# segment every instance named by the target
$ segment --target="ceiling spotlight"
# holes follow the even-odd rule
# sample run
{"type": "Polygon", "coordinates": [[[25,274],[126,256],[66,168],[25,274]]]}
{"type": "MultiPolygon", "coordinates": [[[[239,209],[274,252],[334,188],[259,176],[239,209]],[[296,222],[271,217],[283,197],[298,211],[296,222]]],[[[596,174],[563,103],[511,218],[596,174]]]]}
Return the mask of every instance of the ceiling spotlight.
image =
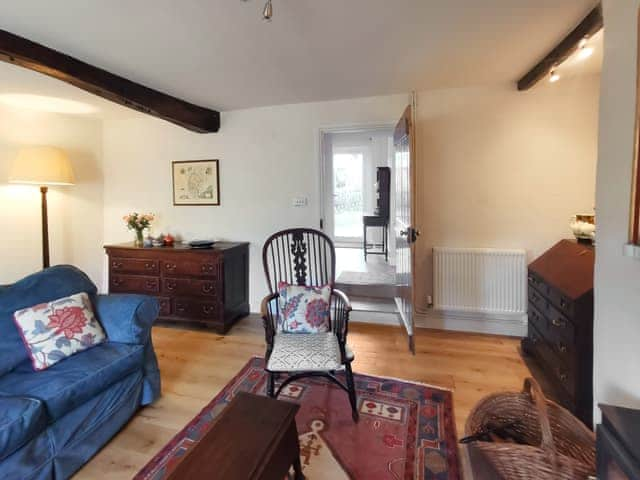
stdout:
{"type": "Polygon", "coordinates": [[[589,57],[593,54],[594,50],[594,48],[590,46],[587,45],[587,38],[583,38],[580,42],[578,48],[577,57],[579,60],[583,60],[589,57]]]}
{"type": "Polygon", "coordinates": [[[272,0],[267,0],[263,10],[263,19],[267,21],[271,21],[273,14],[272,0]]]}
{"type": "Polygon", "coordinates": [[[555,69],[552,69],[549,74],[549,81],[550,83],[554,83],[560,80],[560,76],[556,71],[555,69]]]}

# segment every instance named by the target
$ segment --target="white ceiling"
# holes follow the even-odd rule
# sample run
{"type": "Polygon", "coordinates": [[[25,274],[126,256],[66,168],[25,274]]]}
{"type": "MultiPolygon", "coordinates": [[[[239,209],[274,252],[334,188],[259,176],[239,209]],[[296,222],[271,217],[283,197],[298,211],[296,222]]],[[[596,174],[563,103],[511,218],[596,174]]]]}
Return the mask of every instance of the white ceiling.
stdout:
{"type": "MultiPolygon", "coordinates": [[[[531,68],[590,11],[597,1],[588,0],[273,0],[275,16],[270,24],[261,20],[262,0],[13,0],[0,2],[0,28],[16,33],[138,82],[207,107],[224,110],[271,105],[399,93],[418,90],[513,82],[531,68]]],[[[87,100],[103,109],[110,109],[109,104],[59,82],[9,65],[0,64],[0,91],[22,91],[87,100]]]]}

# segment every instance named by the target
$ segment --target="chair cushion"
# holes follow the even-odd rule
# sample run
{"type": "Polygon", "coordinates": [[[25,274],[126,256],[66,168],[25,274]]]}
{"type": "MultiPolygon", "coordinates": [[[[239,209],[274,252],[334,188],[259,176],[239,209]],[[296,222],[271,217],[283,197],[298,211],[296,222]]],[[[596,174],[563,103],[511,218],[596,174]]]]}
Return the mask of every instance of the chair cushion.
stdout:
{"type": "Polygon", "coordinates": [[[337,337],[331,332],[312,334],[296,334],[280,333],[275,335],[273,349],[267,365],[267,370],[275,372],[322,371],[338,370],[342,368],[341,354],[337,337]]]}
{"type": "Polygon", "coordinates": [[[56,420],[137,369],[142,369],[144,360],[144,346],[107,342],[77,354],[43,371],[34,372],[29,361],[25,361],[8,374],[0,378],[0,396],[29,396],[40,400],[44,403],[51,421],[56,420]]]}
{"type": "Polygon", "coordinates": [[[330,285],[319,287],[289,285],[282,281],[278,287],[281,317],[278,330],[287,333],[311,333],[328,332],[330,328],[330,299],[332,290],[330,285]]]}
{"type": "Polygon", "coordinates": [[[88,295],[83,292],[45,303],[39,304],[31,307],[16,311],[14,315],[14,321],[23,339],[31,360],[34,370],[43,370],[76,353],[85,350],[105,341],[106,337],[103,329],[96,319],[88,295]]]}
{"type": "Polygon", "coordinates": [[[21,397],[0,397],[0,460],[2,460],[10,455],[47,427],[47,418],[45,410],[41,402],[36,399],[21,397]]]}

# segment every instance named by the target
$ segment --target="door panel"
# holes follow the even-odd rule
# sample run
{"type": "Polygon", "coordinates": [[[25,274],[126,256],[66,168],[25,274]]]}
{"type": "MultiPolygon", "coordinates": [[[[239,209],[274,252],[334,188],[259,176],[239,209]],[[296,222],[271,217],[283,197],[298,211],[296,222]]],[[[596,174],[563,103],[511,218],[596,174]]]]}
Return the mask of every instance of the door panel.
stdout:
{"type": "Polygon", "coordinates": [[[414,299],[413,286],[415,242],[418,234],[415,228],[414,213],[415,177],[414,132],[412,113],[412,107],[408,105],[394,132],[394,148],[396,193],[394,229],[396,241],[396,303],[403,323],[409,337],[409,347],[415,354],[414,335],[414,318],[413,311],[414,299]]]}

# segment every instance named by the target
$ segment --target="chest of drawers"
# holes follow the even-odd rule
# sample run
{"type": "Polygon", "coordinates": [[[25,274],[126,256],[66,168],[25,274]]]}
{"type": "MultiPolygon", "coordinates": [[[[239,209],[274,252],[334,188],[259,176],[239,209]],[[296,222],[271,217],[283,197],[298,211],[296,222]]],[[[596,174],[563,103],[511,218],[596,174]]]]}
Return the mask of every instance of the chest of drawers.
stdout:
{"type": "Polygon", "coordinates": [[[533,372],[549,396],[569,410],[590,427],[592,426],[593,396],[593,276],[595,255],[594,248],[564,239],[530,264],[528,275],[528,336],[522,343],[523,350],[532,357],[539,368],[532,368],[533,372]]]}
{"type": "Polygon", "coordinates": [[[221,333],[226,333],[236,320],[249,314],[249,260],[248,243],[219,242],[211,249],[196,250],[185,247],[138,248],[128,244],[105,246],[109,264],[109,293],[137,293],[155,296],[160,301],[160,321],[197,322],[210,327],[221,333]]]}

